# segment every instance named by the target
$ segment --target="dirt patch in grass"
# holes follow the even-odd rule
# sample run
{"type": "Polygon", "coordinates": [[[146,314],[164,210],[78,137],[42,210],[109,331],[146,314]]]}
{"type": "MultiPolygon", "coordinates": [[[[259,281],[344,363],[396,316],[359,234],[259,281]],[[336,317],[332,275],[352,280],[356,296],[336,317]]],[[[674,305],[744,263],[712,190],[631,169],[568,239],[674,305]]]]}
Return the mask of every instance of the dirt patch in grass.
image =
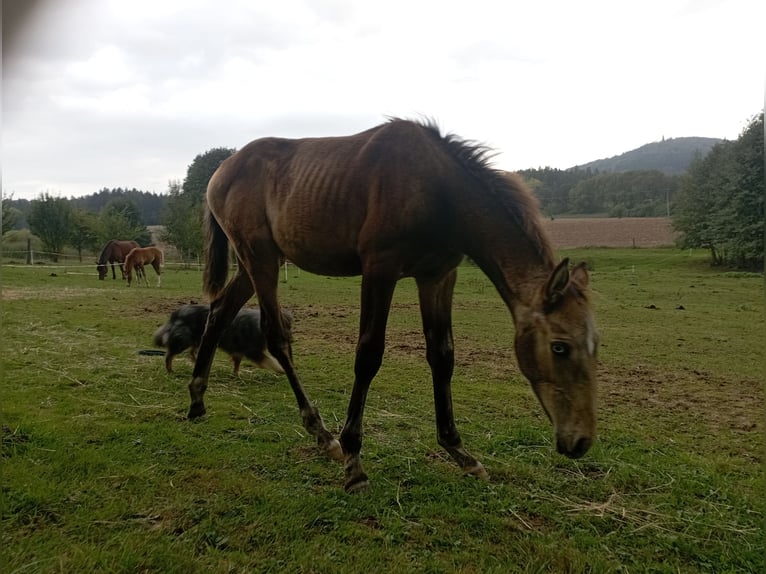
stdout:
{"type": "Polygon", "coordinates": [[[759,381],[742,378],[730,379],[697,370],[665,371],[641,365],[630,367],[601,367],[599,371],[601,408],[605,411],[627,407],[635,410],[637,418],[641,411],[661,411],[678,419],[679,424],[693,424],[702,422],[714,430],[731,430],[741,432],[757,431],[761,428],[764,409],[764,395],[762,386],[759,381]]]}

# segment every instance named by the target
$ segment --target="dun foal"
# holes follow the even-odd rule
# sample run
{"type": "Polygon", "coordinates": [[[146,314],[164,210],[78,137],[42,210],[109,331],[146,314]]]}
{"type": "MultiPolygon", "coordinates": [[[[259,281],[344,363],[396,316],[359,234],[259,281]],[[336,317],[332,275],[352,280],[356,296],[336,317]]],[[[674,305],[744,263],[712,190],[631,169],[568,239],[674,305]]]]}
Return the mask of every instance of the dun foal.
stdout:
{"type": "Polygon", "coordinates": [[[138,285],[143,278],[145,284],[149,286],[144,267],[150,264],[154,269],[157,275],[157,287],[161,287],[161,268],[163,261],[163,253],[159,248],[152,246],[143,248],[138,247],[131,250],[125,258],[125,273],[129,287],[132,283],[132,272],[135,267],[138,285]]]}
{"type": "Polygon", "coordinates": [[[518,179],[488,166],[488,149],[439,132],[437,126],[395,119],[367,131],[347,137],[298,139],[265,138],[253,141],[220,165],[207,188],[207,254],[203,282],[211,301],[211,311],[190,382],[190,419],[206,413],[204,398],[217,341],[243,304],[256,292],[269,351],[283,367],[297,400],[304,426],[330,456],[344,461],[346,491],[364,489],[369,482],[360,460],[363,412],[369,385],[381,366],[387,320],[395,285],[402,276],[416,278],[428,360],[432,373],[438,441],[466,473],[486,478],[485,468],[466,450],[454,422],[451,387],[454,358],[451,309],[457,266],[467,254],[492,281],[516,322],[515,349],[519,365],[553,425],[557,451],[572,458],[583,456],[594,440],[597,336],[587,294],[588,274],[583,264],[570,269],[566,259],[557,264],[540,223],[537,205],[518,179]],[[309,272],[339,276],[362,275],[360,327],[354,369],[354,385],[339,443],[328,431],[294,371],[289,340],[277,296],[279,264],[283,256],[309,272]],[[239,271],[227,284],[229,242],[236,255],[239,271]]]}

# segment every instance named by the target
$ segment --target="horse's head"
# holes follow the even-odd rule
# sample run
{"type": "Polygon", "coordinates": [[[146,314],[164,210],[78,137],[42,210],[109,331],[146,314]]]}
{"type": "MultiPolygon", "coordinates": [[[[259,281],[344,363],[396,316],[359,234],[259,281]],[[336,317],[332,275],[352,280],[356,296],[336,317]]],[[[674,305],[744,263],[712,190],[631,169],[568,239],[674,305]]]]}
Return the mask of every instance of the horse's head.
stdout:
{"type": "Polygon", "coordinates": [[[107,274],[107,265],[104,263],[98,263],[97,261],[97,268],[98,276],[99,280],[104,280],[107,274]]]}
{"type": "Polygon", "coordinates": [[[536,395],[553,425],[558,453],[577,459],[586,453],[595,437],[596,356],[598,337],[587,296],[588,274],[584,264],[577,265],[569,272],[568,259],[564,259],[555,269],[537,293],[531,305],[517,310],[515,347],[520,369],[529,380],[536,395]]]}

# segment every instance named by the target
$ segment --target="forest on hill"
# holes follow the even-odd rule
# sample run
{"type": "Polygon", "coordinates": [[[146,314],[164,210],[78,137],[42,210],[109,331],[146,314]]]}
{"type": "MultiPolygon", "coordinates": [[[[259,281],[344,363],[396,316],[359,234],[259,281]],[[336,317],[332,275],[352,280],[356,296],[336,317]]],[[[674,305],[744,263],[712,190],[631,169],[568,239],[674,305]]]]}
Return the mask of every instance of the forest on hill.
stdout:
{"type": "Polygon", "coordinates": [[[687,171],[692,161],[698,156],[703,157],[709,153],[715,145],[724,141],[717,138],[694,137],[666,138],[661,141],[646,144],[638,148],[610,158],[596,160],[574,168],[575,169],[606,172],[647,171],[658,171],[667,175],[677,175],[687,171]]]}
{"type": "Polygon", "coordinates": [[[681,178],[695,159],[707,156],[714,147],[724,141],[715,138],[687,137],[670,139],[644,145],[636,149],[611,158],[596,160],[583,165],[564,170],[549,167],[523,170],[519,172],[536,195],[545,216],[575,215],[579,216],[596,215],[614,217],[646,217],[669,216],[673,213],[674,198],[680,187],[681,178]]]}

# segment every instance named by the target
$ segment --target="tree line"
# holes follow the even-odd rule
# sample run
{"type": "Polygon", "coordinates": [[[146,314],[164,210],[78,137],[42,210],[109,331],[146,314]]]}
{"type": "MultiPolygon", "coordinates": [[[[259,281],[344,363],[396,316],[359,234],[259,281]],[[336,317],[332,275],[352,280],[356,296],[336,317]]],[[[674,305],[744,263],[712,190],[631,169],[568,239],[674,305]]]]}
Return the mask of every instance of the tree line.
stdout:
{"type": "Polygon", "coordinates": [[[2,210],[2,232],[4,236],[23,220],[32,233],[37,236],[53,261],[58,261],[58,255],[68,246],[75,247],[82,261],[83,250],[95,251],[111,238],[126,238],[135,240],[143,246],[148,245],[151,241],[150,233],[142,219],[140,211],[134,202],[128,199],[112,199],[97,213],[78,207],[75,201],[44,192],[35,199],[28,202],[27,210],[23,211],[13,206],[12,199],[3,199],[2,210]]]}
{"type": "Polygon", "coordinates": [[[83,251],[96,251],[111,239],[134,240],[142,246],[150,245],[152,238],[147,225],[160,225],[164,227],[161,237],[163,241],[176,246],[185,261],[201,257],[203,248],[202,215],[204,194],[208,180],[223,160],[235,151],[228,148],[215,148],[195,157],[183,182],[170,181],[167,194],[162,195],[133,189],[105,188],[94,194],[78,198],[62,198],[44,191],[34,200],[15,200],[11,197],[2,199],[2,235],[14,229],[28,228],[39,240],[54,262],[65,247],[74,247],[82,260],[83,251]]]}
{"type": "Polygon", "coordinates": [[[643,170],[614,173],[588,169],[561,170],[547,167],[538,169],[527,169],[519,172],[538,199],[542,212],[549,217],[564,215],[624,217],[648,217],[667,216],[671,214],[674,197],[680,187],[680,176],[664,174],[656,170],[643,170]]]}
{"type": "MultiPolygon", "coordinates": [[[[521,174],[539,201],[544,215],[552,217],[562,215],[605,215],[616,217],[672,216],[675,229],[680,233],[680,246],[709,248],[713,264],[752,268],[763,268],[764,221],[763,116],[754,117],[737,141],[717,143],[706,156],[698,156],[684,175],[667,175],[655,170],[602,173],[592,168],[563,170],[548,168],[521,170],[521,174]]],[[[76,248],[80,254],[87,249],[95,250],[111,239],[133,239],[143,246],[152,241],[146,225],[162,224],[161,241],[175,246],[184,261],[192,261],[202,256],[204,251],[202,220],[204,196],[208,181],[221,162],[236,150],[220,147],[197,155],[189,166],[184,181],[169,181],[167,194],[158,195],[131,189],[102,189],[96,194],[82,198],[59,198],[46,193],[27,203],[2,199],[2,233],[25,222],[54,258],[67,245],[76,248]]]]}

